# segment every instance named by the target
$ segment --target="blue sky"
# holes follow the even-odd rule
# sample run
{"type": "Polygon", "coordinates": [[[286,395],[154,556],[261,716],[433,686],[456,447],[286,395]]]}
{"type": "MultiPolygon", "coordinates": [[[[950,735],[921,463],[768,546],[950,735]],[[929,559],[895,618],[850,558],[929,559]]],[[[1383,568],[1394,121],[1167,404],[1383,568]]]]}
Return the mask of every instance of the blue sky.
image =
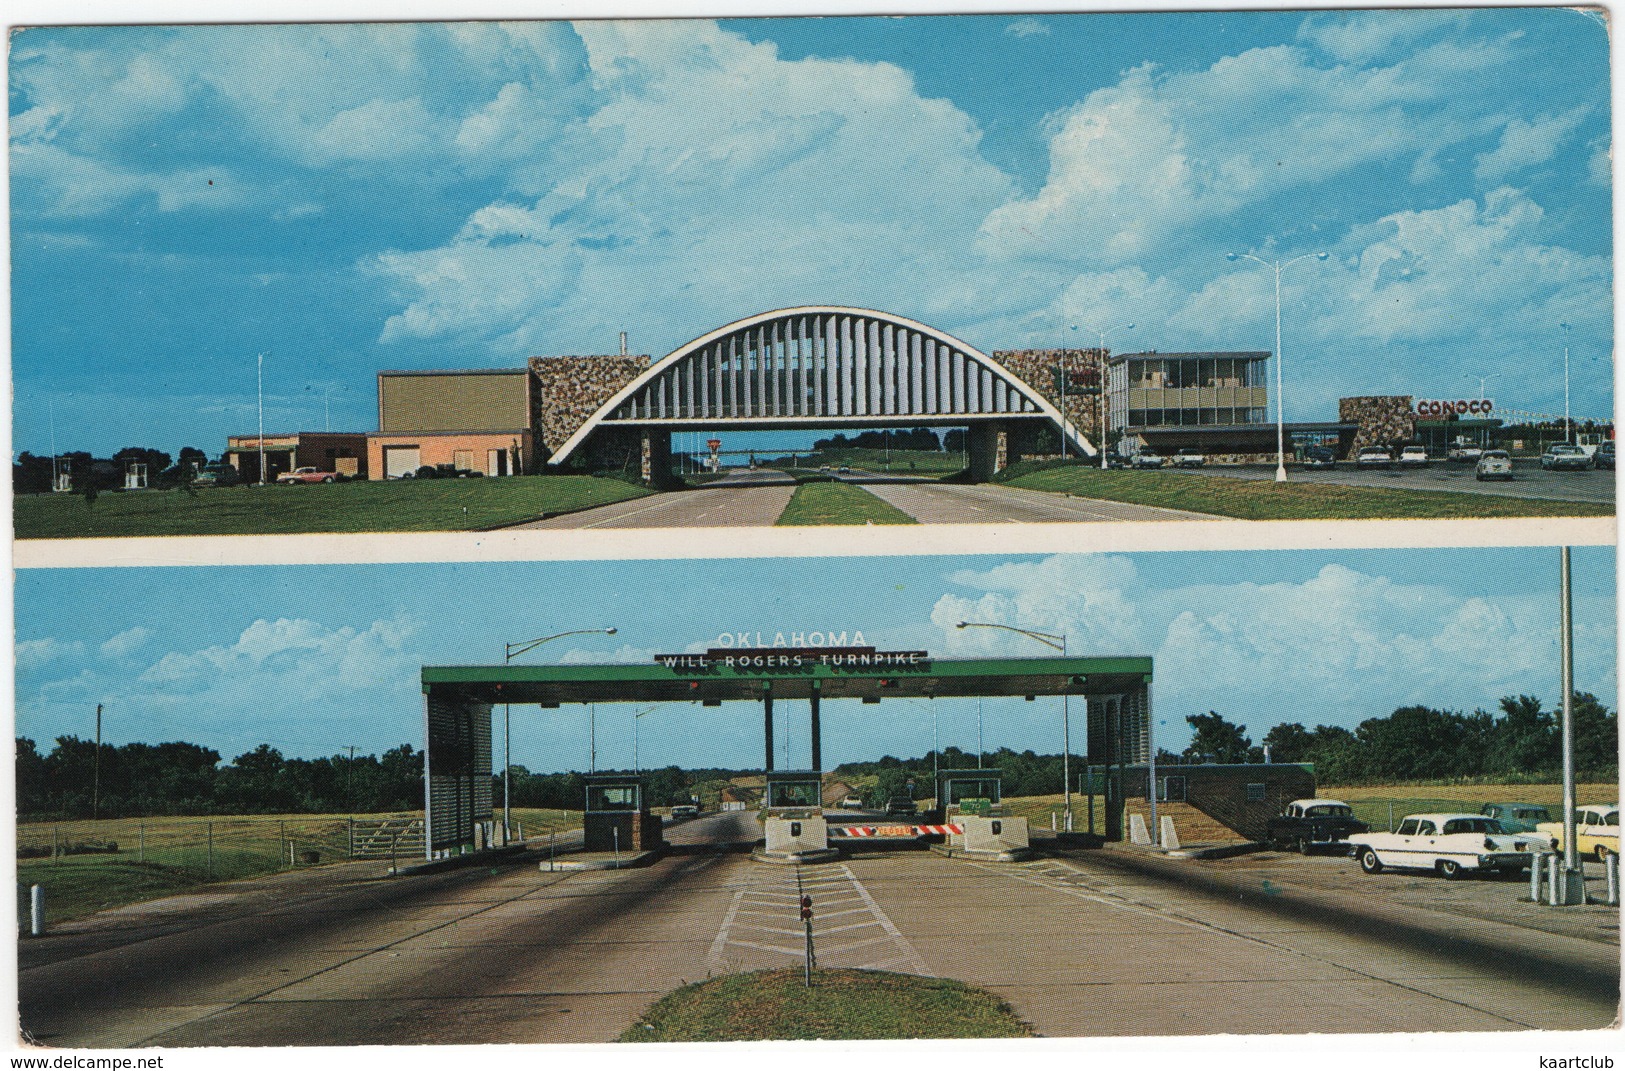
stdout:
{"type": "MultiPolygon", "coordinates": [[[[105,703],[105,738],[114,743],[184,739],[215,748],[228,760],[265,741],[292,755],[316,756],[421,743],[420,667],[426,664],[500,664],[503,644],[570,629],[615,626],[618,635],[565,638],[528,657],[534,661],[647,661],[655,654],[706,648],[723,631],[854,629],[883,649],[924,649],[939,657],[1043,655],[1047,650],[1012,634],[953,627],[967,618],[1066,633],[1072,653],[1153,656],[1159,740],[1175,752],[1189,742],[1184,716],[1213,709],[1246,726],[1256,740],[1280,721],[1350,726],[1411,702],[1461,710],[1492,709],[1504,695],[1532,693],[1551,705],[1559,700],[1556,548],[1353,552],[1224,552],[1002,557],[951,557],[24,571],[17,575],[17,731],[47,747],[60,734],[92,735],[96,703],[105,703]]],[[[669,704],[642,719],[640,749],[645,764],[756,766],[761,762],[759,707],[669,704]]],[[[1616,705],[1615,552],[1582,547],[1575,551],[1576,686],[1616,705]]],[[[826,705],[825,764],[883,754],[922,755],[931,748],[931,711],[903,701],[871,706],[844,701],[826,705]]],[[[514,760],[534,770],[586,767],[587,711],[568,707],[554,711],[514,708],[514,760]]],[[[983,716],[987,744],[1059,752],[1060,717],[1053,701],[986,700],[983,716]]],[[[631,705],[599,706],[599,765],[631,766],[631,705]]],[[[942,744],[975,749],[977,718],[974,700],[936,704],[942,744]]],[[[792,765],[808,762],[805,704],[780,704],[792,765]]]]}
{"type": "Polygon", "coordinates": [[[15,449],[83,449],[196,446],[218,453],[226,435],[255,429],[255,354],[266,351],[267,430],[349,429],[375,428],[374,371],[385,368],[514,366],[530,355],[613,351],[624,328],[635,350],[657,356],[727,321],[782,305],[838,302],[920,318],[985,349],[1089,342],[1085,328],[1137,323],[1112,337],[1113,349],[1274,348],[1270,272],[1223,253],[1250,250],[1270,260],[1326,250],[1285,273],[1287,417],[1329,419],[1343,394],[1473,395],[1482,374],[1501,407],[1561,412],[1563,340],[1570,344],[1576,414],[1611,412],[1612,288],[1607,40],[1601,19],[1571,10],[1490,9],[543,23],[43,28],[13,35],[10,71],[15,449]]]}

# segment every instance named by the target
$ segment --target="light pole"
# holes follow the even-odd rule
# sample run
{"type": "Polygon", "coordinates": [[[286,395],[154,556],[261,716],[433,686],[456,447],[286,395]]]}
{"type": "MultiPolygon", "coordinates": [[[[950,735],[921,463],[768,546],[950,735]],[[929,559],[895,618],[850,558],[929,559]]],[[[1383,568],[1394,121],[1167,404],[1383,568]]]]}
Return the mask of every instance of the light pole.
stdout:
{"type": "MultiPolygon", "coordinates": [[[[511,829],[510,769],[511,763],[510,741],[511,737],[511,705],[505,702],[504,710],[503,820],[504,832],[504,844],[508,842],[511,829]]],[[[554,640],[572,635],[593,634],[614,635],[618,631],[614,626],[596,629],[571,630],[531,640],[505,644],[504,665],[510,664],[513,657],[523,654],[554,640]]]]}
{"type": "Polygon", "coordinates": [[[263,360],[267,353],[261,352],[257,357],[258,434],[259,483],[264,486],[266,482],[264,430],[263,391],[263,360]]]}
{"type": "Polygon", "coordinates": [[[933,732],[933,747],[932,751],[933,769],[933,786],[939,786],[939,759],[940,747],[939,743],[937,710],[933,697],[929,706],[912,699],[905,700],[913,705],[927,709],[931,713],[933,732]]]}
{"type": "Polygon", "coordinates": [[[1276,337],[1275,356],[1277,387],[1276,391],[1277,399],[1278,464],[1275,482],[1285,482],[1287,478],[1284,460],[1284,432],[1282,380],[1281,325],[1281,275],[1284,269],[1301,260],[1312,257],[1323,262],[1330,256],[1325,251],[1300,255],[1286,262],[1276,261],[1266,261],[1250,253],[1226,253],[1226,260],[1233,262],[1239,259],[1250,259],[1273,270],[1275,278],[1275,319],[1276,337]]]}
{"type": "MultiPolygon", "coordinates": [[[[1105,340],[1107,336],[1118,331],[1134,330],[1136,324],[1131,322],[1102,330],[1086,328],[1097,335],[1097,359],[1099,366],[1099,406],[1101,430],[1100,451],[1101,467],[1103,471],[1109,468],[1106,448],[1108,436],[1106,404],[1107,363],[1105,353],[1105,340]]],[[[1063,458],[1065,444],[1063,435],[1063,458]]],[[[1063,388],[1063,401],[1065,396],[1063,388]]]]}
{"type": "Polygon", "coordinates": [[[1570,408],[1570,367],[1568,337],[1572,329],[1572,325],[1560,322],[1559,326],[1563,334],[1564,340],[1563,352],[1564,358],[1564,388],[1565,406],[1564,439],[1566,443],[1572,441],[1572,422],[1570,408]]]}
{"type": "MultiPolygon", "coordinates": [[[[955,627],[959,629],[973,627],[990,628],[1013,632],[1027,637],[1059,651],[1065,658],[1067,641],[1065,634],[1055,634],[996,623],[961,621],[955,627]]],[[[1064,804],[1069,831],[1071,827],[1070,739],[1069,722],[1069,694],[1063,691],[1063,790],[1064,804]]]]}
{"type": "Polygon", "coordinates": [[[658,703],[634,714],[634,775],[641,775],[641,769],[639,755],[639,739],[638,724],[642,717],[660,708],[658,703]]]}
{"type": "Polygon", "coordinates": [[[1489,379],[1497,378],[1502,374],[1498,373],[1493,373],[1485,376],[1471,374],[1466,378],[1473,379],[1477,379],[1480,384],[1480,388],[1477,399],[1481,402],[1485,400],[1486,392],[1486,385],[1489,379]]]}

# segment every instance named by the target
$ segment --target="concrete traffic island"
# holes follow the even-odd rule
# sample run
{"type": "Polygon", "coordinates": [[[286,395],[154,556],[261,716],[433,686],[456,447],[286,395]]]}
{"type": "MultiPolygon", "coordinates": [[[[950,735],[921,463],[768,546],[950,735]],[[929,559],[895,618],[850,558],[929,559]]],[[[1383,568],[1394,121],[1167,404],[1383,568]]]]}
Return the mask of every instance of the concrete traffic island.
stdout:
{"type": "Polygon", "coordinates": [[[542,860],[537,866],[541,872],[587,871],[632,869],[651,865],[665,853],[663,847],[658,849],[612,852],[576,850],[542,860]]]}
{"type": "Polygon", "coordinates": [[[1023,862],[1034,858],[1036,854],[1031,847],[1027,819],[1023,817],[996,817],[961,814],[954,821],[963,827],[963,833],[949,833],[947,844],[931,846],[933,851],[951,858],[958,857],[979,861],[998,862],[1023,862]]]}
{"type": "Polygon", "coordinates": [[[795,865],[827,862],[840,857],[840,851],[829,845],[827,820],[820,815],[792,816],[772,815],[763,820],[766,833],[764,843],[752,851],[752,858],[760,862],[795,865]]]}

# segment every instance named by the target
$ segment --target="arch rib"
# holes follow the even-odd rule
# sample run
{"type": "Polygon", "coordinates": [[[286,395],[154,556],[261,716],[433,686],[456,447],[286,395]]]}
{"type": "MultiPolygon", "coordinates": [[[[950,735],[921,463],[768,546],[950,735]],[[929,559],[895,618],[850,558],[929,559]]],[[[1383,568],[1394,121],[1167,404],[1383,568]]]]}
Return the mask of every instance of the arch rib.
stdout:
{"type": "Polygon", "coordinates": [[[693,423],[772,422],[790,419],[814,424],[822,416],[842,425],[854,418],[979,417],[1004,415],[1048,417],[1077,448],[1093,455],[1094,444],[1040,393],[987,354],[949,334],[908,318],[875,310],[837,306],[807,306],[767,311],[727,324],[693,340],[651,365],[604,403],[560,447],[551,460],[554,465],[568,460],[600,426],[638,426],[653,420],[693,423]]]}

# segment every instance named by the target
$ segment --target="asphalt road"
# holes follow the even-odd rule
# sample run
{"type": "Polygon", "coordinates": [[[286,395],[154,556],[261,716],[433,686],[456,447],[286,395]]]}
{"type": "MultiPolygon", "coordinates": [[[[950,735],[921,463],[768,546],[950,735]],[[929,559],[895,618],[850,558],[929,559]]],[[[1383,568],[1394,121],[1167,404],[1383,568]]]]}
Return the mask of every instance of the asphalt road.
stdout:
{"type": "MultiPolygon", "coordinates": [[[[1519,462],[1515,464],[1513,481],[1477,481],[1473,465],[1438,461],[1422,469],[1356,470],[1351,466],[1328,470],[1309,470],[1290,465],[1287,475],[1292,482],[1345,484],[1358,486],[1389,487],[1599,503],[1615,503],[1615,472],[1608,470],[1550,472],[1540,468],[1538,462],[1519,462]]],[[[1274,466],[1213,466],[1200,469],[1204,474],[1232,478],[1273,480],[1276,470],[1274,466]]]]}
{"type": "Polygon", "coordinates": [[[692,490],[658,494],[512,527],[516,529],[564,529],[773,526],[794,493],[794,479],[773,470],[731,472],[727,477],[692,490]]]}
{"type": "Polygon", "coordinates": [[[1021,865],[971,863],[921,851],[874,853],[801,869],[757,862],[727,846],[759,834],[753,813],[731,811],[669,828],[676,850],[647,869],[546,874],[531,860],[422,876],[340,881],[318,895],[232,901],[235,885],[216,886],[211,913],[188,926],[180,908],[170,926],[91,941],[99,919],[71,939],[25,942],[20,977],[23,1027],[45,1045],[94,1047],[234,1045],[583,1042],[612,1040],[661,994],[709,973],[798,964],[803,949],[795,898],[812,895],[820,965],[877,968],[956,978],[993,989],[1043,1034],[1076,1036],[1603,1028],[1613,1021],[1618,1003],[1619,946],[1385,900],[1368,888],[1321,888],[1119,851],[1083,853],[1021,865]]]}
{"type": "Polygon", "coordinates": [[[1067,496],[1001,485],[962,485],[854,470],[851,474],[836,476],[844,481],[857,484],[924,524],[960,524],[1125,521],[1157,521],[1211,519],[1211,515],[1103,500],[1067,496]]]}

